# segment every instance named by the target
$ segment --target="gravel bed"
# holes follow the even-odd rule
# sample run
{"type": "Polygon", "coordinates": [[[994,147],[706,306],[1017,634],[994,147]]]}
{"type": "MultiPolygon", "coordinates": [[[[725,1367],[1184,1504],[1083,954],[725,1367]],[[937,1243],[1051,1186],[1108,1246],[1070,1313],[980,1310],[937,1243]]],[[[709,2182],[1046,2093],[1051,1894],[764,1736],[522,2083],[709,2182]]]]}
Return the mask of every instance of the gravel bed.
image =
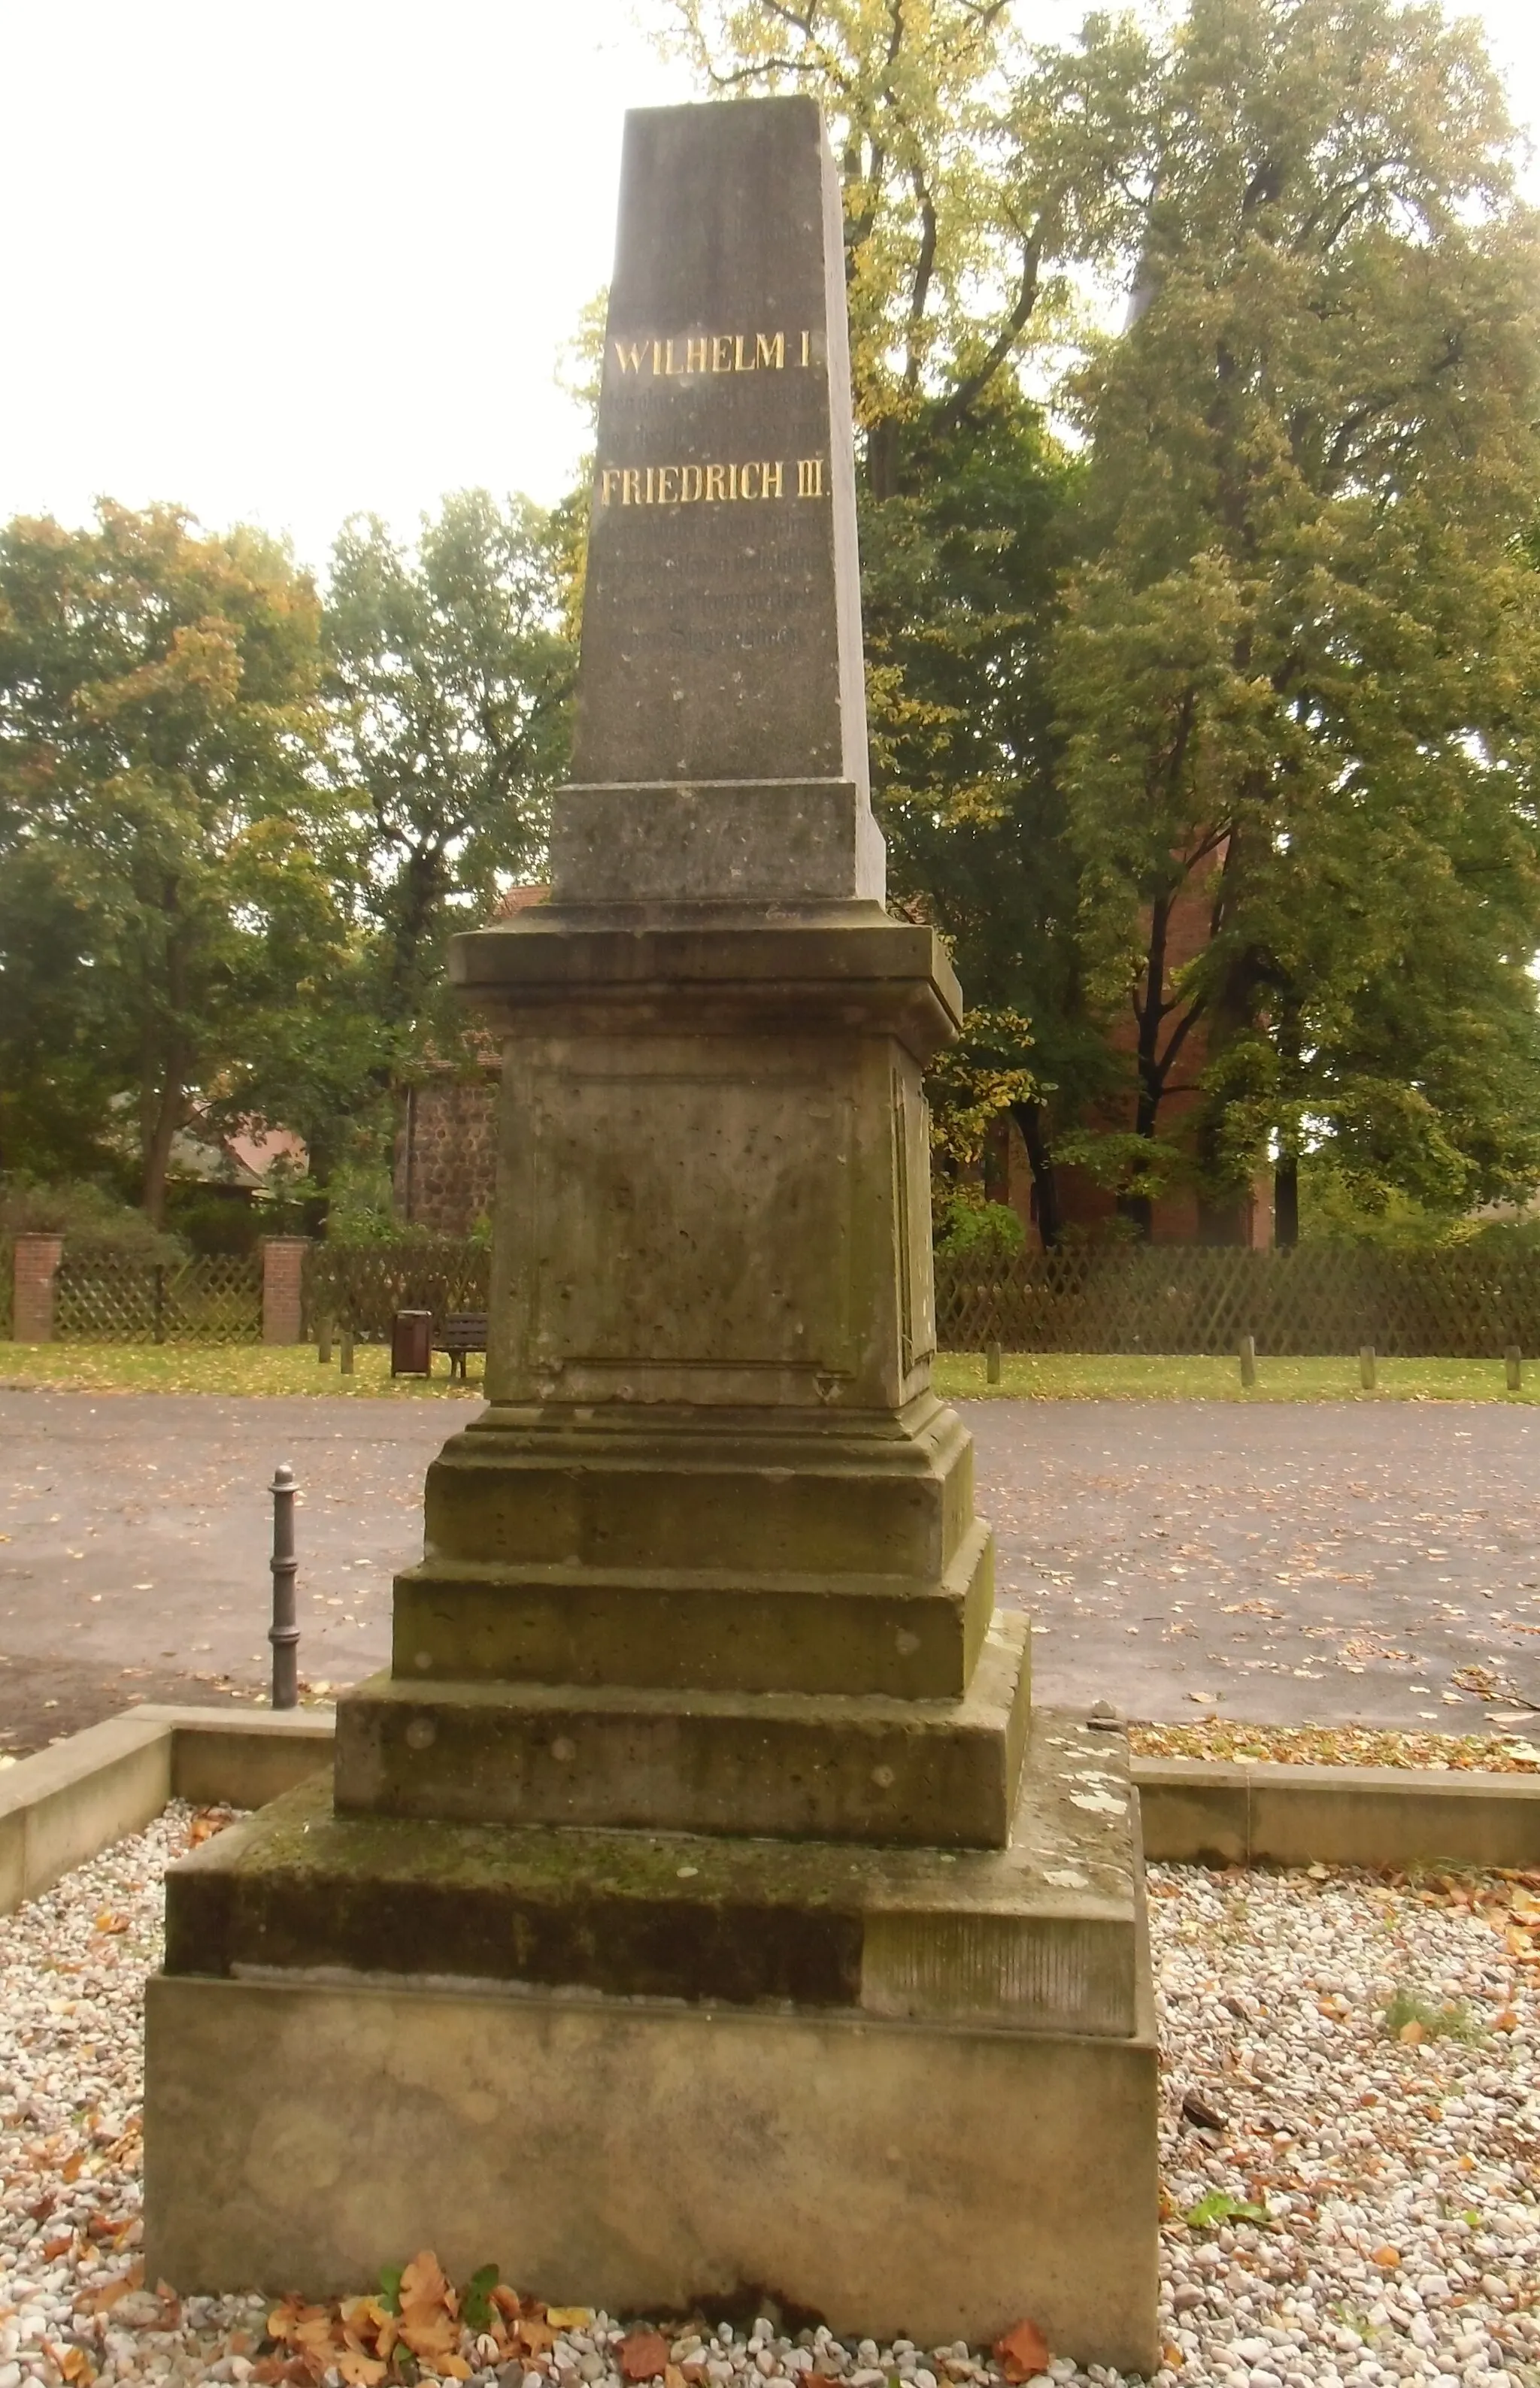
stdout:
{"type": "MultiPolygon", "coordinates": [[[[1226,1874],[1159,1865],[1149,1875],[1165,2060],[1161,2388],[1212,2382],[1248,2388],[1376,2388],[1401,2379],[1455,2388],[1540,2388],[1540,1875],[1388,1883],[1349,1873],[1226,1874]]],[[[0,2388],[29,2382],[304,2381],[366,2388],[413,2374],[375,2361],[386,2310],[364,2296],[342,2310],[244,2298],[180,2300],[139,2267],[140,1991],[159,1958],[161,1869],[214,1822],[179,1806],[0,1925],[5,1989],[0,2044],[0,2388]]],[[[670,2388],[799,2388],[801,2373],[845,2380],[848,2388],[951,2388],[1022,2378],[1025,2331],[1007,2355],[779,2335],[771,2320],[653,2338],[643,2323],[545,2310],[499,2291],[469,2328],[420,2258],[401,2294],[425,2316],[423,2376],[464,2377],[514,2388],[609,2388],[655,2356],[670,2388]]],[[[1117,2388],[1118,2374],[1053,2359],[1034,2379],[1117,2388]]]]}

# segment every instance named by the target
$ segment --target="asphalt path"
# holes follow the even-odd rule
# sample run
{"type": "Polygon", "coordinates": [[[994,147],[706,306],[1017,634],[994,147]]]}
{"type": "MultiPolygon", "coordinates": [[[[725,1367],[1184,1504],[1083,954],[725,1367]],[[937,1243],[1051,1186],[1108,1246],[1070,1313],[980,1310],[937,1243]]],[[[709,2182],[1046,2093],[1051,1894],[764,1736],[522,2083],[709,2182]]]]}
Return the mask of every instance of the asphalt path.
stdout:
{"type": "MultiPolygon", "coordinates": [[[[991,1402],[961,1404],[976,1437],[979,1505],[997,1526],[1000,1599],[1033,1611],[1037,1696],[1073,1704],[1106,1698],[1133,1717],[1172,1720],[1213,1712],[1257,1722],[1373,1723],[1468,1731],[1500,1726],[1540,1739],[1540,1412],[1493,1404],[1270,1404],[991,1402]]],[[[394,1403],[0,1391],[0,1749],[25,1750],[142,1698],[254,1699],[267,1681],[271,1473],[286,1459],[299,1477],[301,1672],[313,1687],[346,1685],[387,1662],[391,1573],[421,1554],[421,1484],[428,1459],[476,1408],[459,1397],[394,1403]]]]}

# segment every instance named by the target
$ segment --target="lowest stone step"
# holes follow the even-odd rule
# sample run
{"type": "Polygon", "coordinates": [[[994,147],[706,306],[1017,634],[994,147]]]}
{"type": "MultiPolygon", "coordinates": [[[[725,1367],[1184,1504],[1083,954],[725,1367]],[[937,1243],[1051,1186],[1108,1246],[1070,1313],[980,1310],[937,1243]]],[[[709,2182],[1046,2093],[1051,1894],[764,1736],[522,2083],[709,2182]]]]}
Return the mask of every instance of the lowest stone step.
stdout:
{"type": "Polygon", "coordinates": [[[1136,2031],[1140,1962],[1137,1816],[1124,1736],[1092,1730],[1072,1714],[1037,1710],[1008,1847],[960,1852],[540,1826],[495,1826],[335,1814],[325,1775],[206,1844],[168,1875],[168,1972],[208,1976],[431,1977],[509,1991],[517,1985],[695,2002],[853,2010],[894,2020],[944,2019],[1125,2039],[1136,2031]]]}

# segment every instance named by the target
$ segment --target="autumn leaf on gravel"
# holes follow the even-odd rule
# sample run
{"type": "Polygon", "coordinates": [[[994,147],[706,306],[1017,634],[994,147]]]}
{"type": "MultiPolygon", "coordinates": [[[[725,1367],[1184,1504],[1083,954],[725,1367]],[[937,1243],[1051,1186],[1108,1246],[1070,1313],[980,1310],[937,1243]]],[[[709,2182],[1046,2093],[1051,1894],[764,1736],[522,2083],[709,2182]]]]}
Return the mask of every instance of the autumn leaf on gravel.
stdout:
{"type": "Polygon", "coordinates": [[[456,2353],[460,2335],[457,2298],[433,2251],[424,2249],[403,2269],[401,2283],[400,2339],[414,2354],[445,2369],[445,2359],[456,2353]]]}
{"type": "Polygon", "coordinates": [[[96,2314],[106,2313],[123,2297],[141,2287],[144,2276],[143,2260],[136,2260],[124,2274],[96,2289],[80,2301],[77,2309],[96,2314]]]}
{"type": "Polygon", "coordinates": [[[621,2342],[618,2351],[618,2363],[623,2379],[630,2382],[638,2383],[662,2377],[669,2361],[668,2344],[657,2331],[639,2331],[631,2333],[621,2342]]]}
{"type": "Polygon", "coordinates": [[[592,2309],[579,2306],[548,2306],[545,2310],[545,2319],[558,2332],[586,2329],[593,2318],[592,2309]]]}
{"type": "Polygon", "coordinates": [[[96,1917],[95,1928],[96,1932],[106,1935],[118,1935],[129,1930],[129,1919],[122,1915],[105,1911],[96,1917]]]}
{"type": "Polygon", "coordinates": [[[1033,2321],[1025,2318],[997,2342],[993,2351],[1000,2362],[1008,2382],[1019,2383],[1046,2371],[1051,2359],[1050,2350],[1041,2332],[1033,2321]]]}
{"type": "Polygon", "coordinates": [[[359,2350],[347,2350],[336,2357],[336,2369],[348,2388],[378,2388],[378,2383],[385,2380],[388,2368],[386,2362],[371,2357],[359,2350]]]}

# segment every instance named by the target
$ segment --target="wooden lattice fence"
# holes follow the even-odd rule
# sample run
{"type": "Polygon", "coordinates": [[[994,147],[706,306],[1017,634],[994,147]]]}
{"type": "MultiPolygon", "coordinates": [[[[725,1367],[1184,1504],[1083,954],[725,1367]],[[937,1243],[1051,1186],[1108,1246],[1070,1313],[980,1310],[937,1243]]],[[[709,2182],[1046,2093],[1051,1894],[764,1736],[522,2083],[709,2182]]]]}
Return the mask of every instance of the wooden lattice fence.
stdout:
{"type": "Polygon", "coordinates": [[[1233,1353],[1241,1337],[1252,1334],[1259,1353],[1279,1356],[1345,1355],[1368,1343],[1382,1356],[1494,1357],[1510,1343],[1540,1354],[1540,1253],[1493,1255],[1476,1245],[1415,1256],[1307,1244],[1280,1252],[1171,1247],[1016,1256],[989,1263],[944,1252],[936,1254],[937,1338],[941,1350],[978,1351],[993,1340],[1014,1352],[1198,1355],[1233,1353]]]}
{"type": "Polygon", "coordinates": [[[80,1341],[226,1344],[260,1340],[261,1331],[261,1264],[255,1256],[215,1254],[161,1265],[111,1252],[71,1253],[68,1247],[55,1279],[55,1335],[60,1340],[80,1341]]]}
{"type": "Polygon", "coordinates": [[[490,1249],[482,1239],[406,1238],[364,1246],[315,1245],[308,1258],[305,1312],[311,1329],[325,1317],[338,1330],[349,1327],[361,1341],[388,1341],[393,1315],[400,1309],[426,1309],[440,1320],[447,1313],[486,1311],[489,1299],[490,1249]]]}

